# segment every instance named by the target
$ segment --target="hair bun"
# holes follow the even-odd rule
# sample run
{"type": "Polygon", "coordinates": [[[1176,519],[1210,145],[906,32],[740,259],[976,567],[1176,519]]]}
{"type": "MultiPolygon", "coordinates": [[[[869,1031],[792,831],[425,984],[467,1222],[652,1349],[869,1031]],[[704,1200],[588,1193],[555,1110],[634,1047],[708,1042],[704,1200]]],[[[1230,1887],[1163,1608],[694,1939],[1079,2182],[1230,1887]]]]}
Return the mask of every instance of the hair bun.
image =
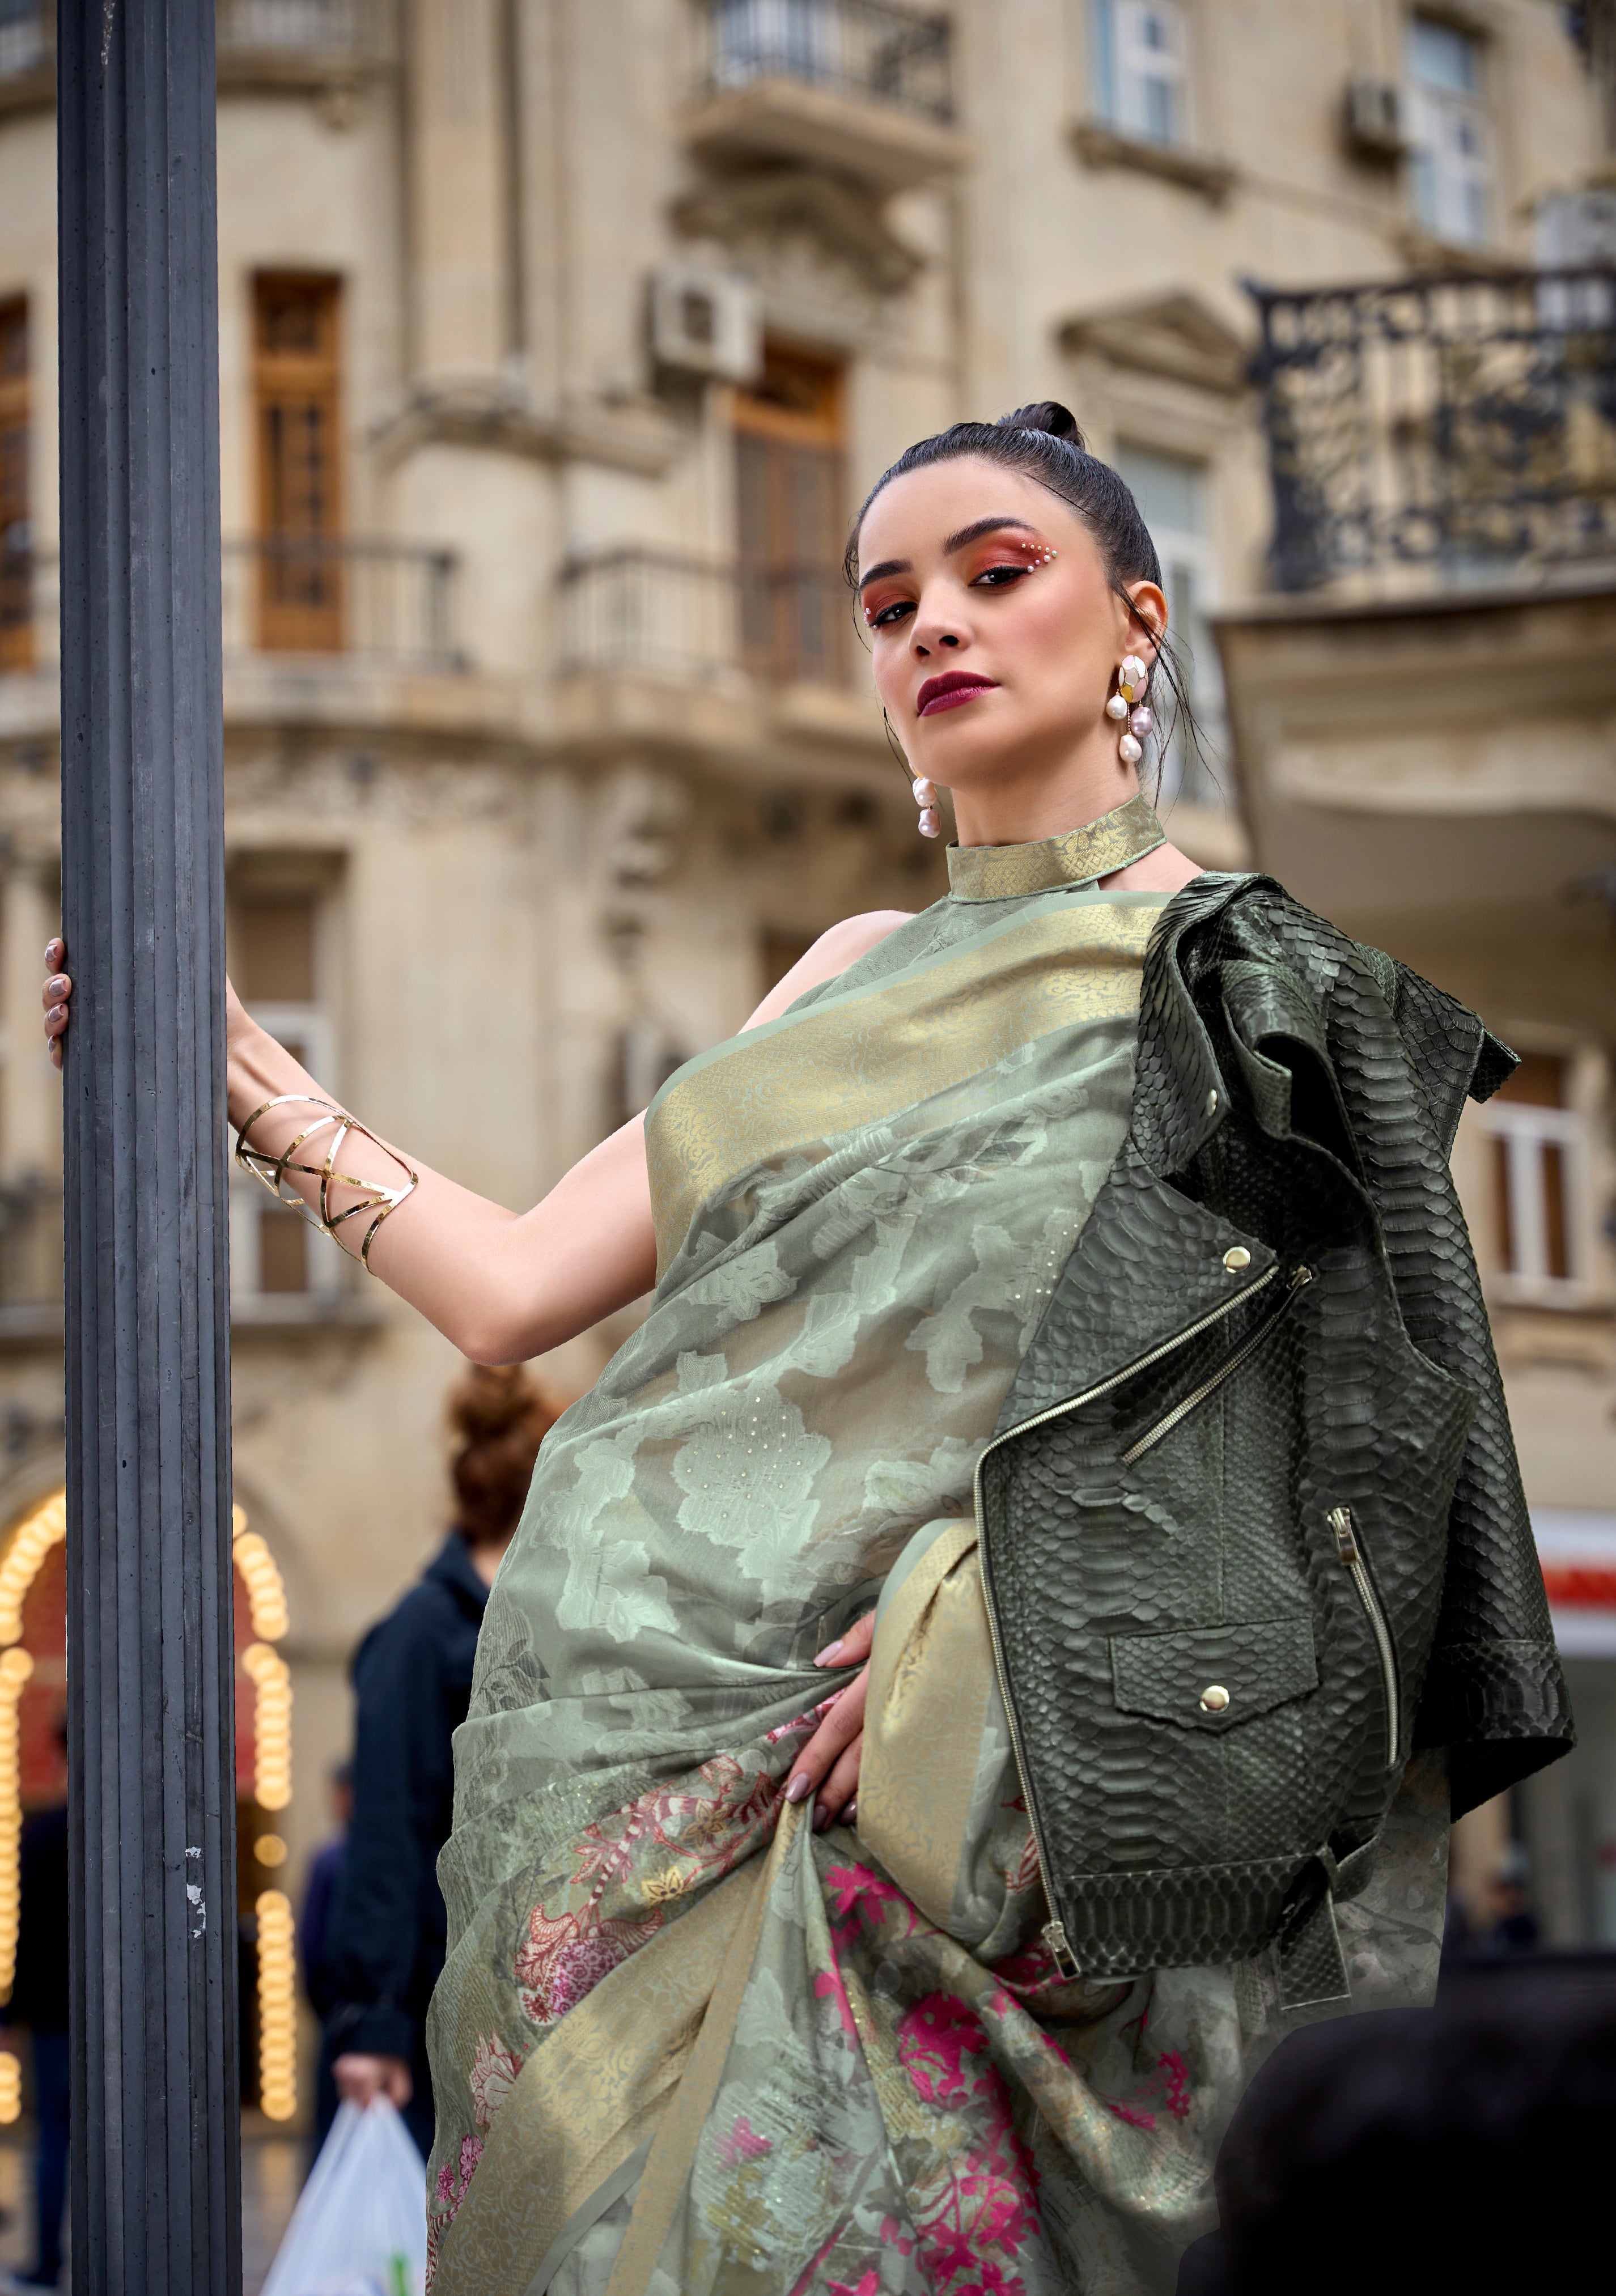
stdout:
{"type": "Polygon", "coordinates": [[[1063,439],[1080,451],[1087,451],[1085,439],[1076,419],[1068,408],[1057,402],[1044,401],[1029,404],[1000,417],[994,427],[1042,433],[1063,439]]]}
{"type": "Polygon", "coordinates": [[[496,1440],[544,1408],[546,1400],[520,1365],[498,1366],[472,1365],[448,1398],[448,1416],[452,1431],[468,1446],[496,1440]]]}

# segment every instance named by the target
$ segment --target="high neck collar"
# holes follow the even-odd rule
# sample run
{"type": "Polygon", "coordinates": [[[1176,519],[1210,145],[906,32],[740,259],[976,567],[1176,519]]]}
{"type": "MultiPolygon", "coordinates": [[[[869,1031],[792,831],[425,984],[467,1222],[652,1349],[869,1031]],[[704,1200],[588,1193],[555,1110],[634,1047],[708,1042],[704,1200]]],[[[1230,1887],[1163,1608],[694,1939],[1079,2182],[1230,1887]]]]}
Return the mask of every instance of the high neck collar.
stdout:
{"type": "Polygon", "coordinates": [[[1165,841],[1165,831],[1149,801],[1141,794],[1080,828],[1034,843],[1003,846],[947,847],[951,897],[960,900],[986,901],[1024,897],[1064,886],[1078,887],[1130,865],[1165,841]]]}

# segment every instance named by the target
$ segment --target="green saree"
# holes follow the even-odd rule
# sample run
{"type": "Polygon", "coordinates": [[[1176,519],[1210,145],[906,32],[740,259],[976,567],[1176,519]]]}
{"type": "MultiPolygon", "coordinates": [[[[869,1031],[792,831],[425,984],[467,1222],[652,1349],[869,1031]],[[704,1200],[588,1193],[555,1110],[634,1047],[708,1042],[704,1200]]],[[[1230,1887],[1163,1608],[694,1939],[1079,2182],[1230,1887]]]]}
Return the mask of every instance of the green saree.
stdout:
{"type": "MultiPolygon", "coordinates": [[[[1103,893],[1094,882],[1161,840],[1140,800],[1081,831],[1034,846],[951,851],[951,894],[772,1022],[693,1060],[663,1088],[646,1119],[660,1276],[647,1321],[549,1437],[484,1622],[470,1717],[456,1739],[456,1828],[440,1863],[451,1939],[429,2028],[439,2117],[428,2209],[437,2296],[975,2296],[1171,2289],[1181,2247],[1208,2226],[1210,2160],[1244,2079],[1283,2030],[1267,1965],[1162,1972],[1117,1987],[1063,1983],[1041,1946],[1042,1894],[988,1645],[970,1510],[974,1462],[1128,1123],[1141,965],[1164,896],[1103,893]],[[880,1600],[856,1825],[818,1833],[779,1792],[824,1702],[851,1677],[814,1669],[813,1654],[880,1600]]],[[[1446,1841],[1440,1776],[1411,1770],[1372,1886],[1341,1914],[1356,1996],[1376,2004],[1429,1997],[1440,1933],[1446,1841]]]]}

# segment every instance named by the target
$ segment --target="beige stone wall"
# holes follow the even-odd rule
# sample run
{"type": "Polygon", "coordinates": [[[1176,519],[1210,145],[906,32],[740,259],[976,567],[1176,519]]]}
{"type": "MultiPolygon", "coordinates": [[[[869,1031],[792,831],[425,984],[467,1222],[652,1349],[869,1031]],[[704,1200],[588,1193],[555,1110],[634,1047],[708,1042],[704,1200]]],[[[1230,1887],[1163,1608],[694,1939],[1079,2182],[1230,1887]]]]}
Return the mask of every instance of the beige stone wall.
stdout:
{"type": "MultiPolygon", "coordinates": [[[[722,660],[670,671],[636,653],[564,675],[565,563],[619,545],[726,561],[735,550],[734,463],[727,387],[657,373],[646,352],[646,284],[657,266],[692,262],[745,281],[770,333],[847,359],[849,504],[913,437],[1048,392],[1070,401],[1099,448],[1148,447],[1205,466],[1208,565],[1226,605],[1260,592],[1268,513],[1263,447],[1243,370],[1254,335],[1243,276],[1295,284],[1399,275],[1428,258],[1398,168],[1350,155],[1339,122],[1349,76],[1401,77],[1397,0],[1190,0],[1185,144],[1168,158],[1103,127],[1081,0],[962,0],[951,12],[956,121],[945,128],[879,99],[701,97],[694,0],[420,0],[373,54],[226,54],[219,115],[221,446],[225,534],[248,537],[258,518],[251,395],[251,279],[262,268],[330,273],[342,282],[342,484],[348,534],[455,553],[455,634],[465,664],[254,652],[242,604],[226,684],[232,863],[270,853],[320,856],[331,877],[332,1083],[365,1116],[434,1164],[512,1205],[529,1202],[600,1136],[614,1107],[619,1038],[631,1025],[672,1056],[733,1030],[761,990],[764,935],[810,935],[855,909],[923,906],[941,886],[865,685],[777,686],[722,660]]],[[[440,1402],[457,1365],[444,1341],[351,1272],[332,1300],[240,1316],[234,1369],[239,1493],[288,1578],[299,1789],[288,1823],[292,1889],[325,1821],[318,1773],[346,1747],[346,1655],[432,1550],[447,1517],[440,1402]]],[[[53,697],[47,675],[1,680],[0,1184],[56,1163],[56,1085],[33,1039],[36,957],[55,901],[53,697]]],[[[1479,0],[1498,140],[1494,258],[1526,253],[1534,199],[1581,179],[1596,157],[1592,97],[1557,9],[1539,0],[1479,0]]],[[[0,86],[0,298],[25,291],[35,317],[35,526],[54,537],[53,154],[50,111],[0,86]]],[[[1551,947],[1543,914],[1462,940],[1407,930],[1407,947],[1486,1009],[1598,1031],[1610,1005],[1591,916],[1551,947]]],[[[0,1304],[0,1521],[61,1473],[60,1344],[45,1297],[0,1304]]],[[[1605,1453],[1566,1465],[1604,1406],[1596,1376],[1527,1337],[1511,1376],[1530,1471],[1545,1491],[1592,1490],[1605,1453]]],[[[1175,832],[1215,865],[1245,853],[1238,815],[1178,808],[1175,832]]],[[[568,1390],[594,1376],[612,1334],[578,1341],[546,1369],[568,1390]]]]}

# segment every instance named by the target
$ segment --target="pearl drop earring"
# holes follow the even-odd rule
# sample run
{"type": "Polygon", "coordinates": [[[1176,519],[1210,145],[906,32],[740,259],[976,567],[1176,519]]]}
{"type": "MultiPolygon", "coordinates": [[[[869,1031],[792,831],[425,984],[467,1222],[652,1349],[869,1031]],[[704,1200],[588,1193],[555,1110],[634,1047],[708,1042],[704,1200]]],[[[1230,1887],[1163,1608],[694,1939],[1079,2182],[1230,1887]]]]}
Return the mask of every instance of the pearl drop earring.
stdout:
{"type": "Polygon", "coordinates": [[[912,791],[919,809],[918,830],[923,837],[935,838],[940,833],[940,817],[935,784],[926,776],[913,776],[912,791]]]}
{"type": "Polygon", "coordinates": [[[1124,765],[1136,767],[1143,757],[1143,739],[1153,729],[1153,714],[1142,698],[1148,682],[1148,667],[1139,657],[1131,654],[1124,658],[1118,671],[1118,690],[1105,703],[1106,715],[1114,722],[1127,720],[1128,729],[1120,734],[1118,755],[1124,765]]]}

